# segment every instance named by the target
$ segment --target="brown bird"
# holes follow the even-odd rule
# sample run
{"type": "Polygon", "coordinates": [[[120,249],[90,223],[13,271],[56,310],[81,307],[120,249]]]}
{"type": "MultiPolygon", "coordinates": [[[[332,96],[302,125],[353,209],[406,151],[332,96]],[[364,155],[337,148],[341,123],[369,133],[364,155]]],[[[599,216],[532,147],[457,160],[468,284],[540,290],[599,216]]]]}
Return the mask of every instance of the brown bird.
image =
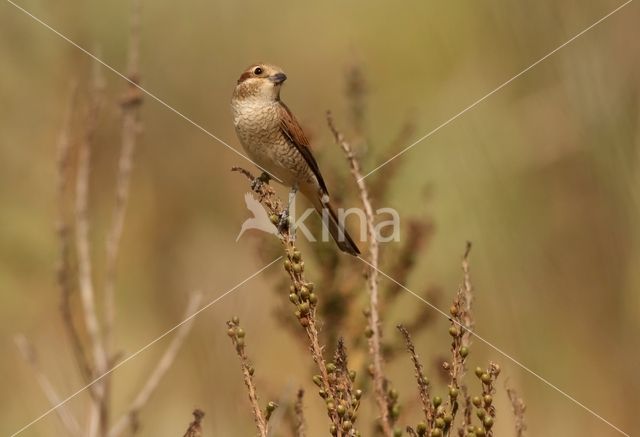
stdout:
{"type": "Polygon", "coordinates": [[[250,158],[260,167],[268,173],[264,173],[260,178],[268,180],[269,174],[280,180],[282,184],[291,188],[293,193],[298,190],[310,201],[325,223],[331,235],[341,250],[355,256],[360,253],[357,246],[340,222],[330,202],[329,194],[318,165],[309,147],[309,142],[303,130],[289,109],[280,99],[281,86],[287,77],[281,69],[275,66],[266,64],[256,64],[244,71],[238,80],[232,97],[232,107],[235,129],[240,141],[250,158]]]}

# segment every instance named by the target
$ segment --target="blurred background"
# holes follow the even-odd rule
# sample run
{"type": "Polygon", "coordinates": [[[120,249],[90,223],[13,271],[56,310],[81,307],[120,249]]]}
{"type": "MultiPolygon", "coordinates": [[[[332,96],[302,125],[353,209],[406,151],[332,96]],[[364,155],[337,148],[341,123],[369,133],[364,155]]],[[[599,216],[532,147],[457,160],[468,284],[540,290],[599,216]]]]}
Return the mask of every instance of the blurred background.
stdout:
{"type": "MultiPolygon", "coordinates": [[[[639,167],[640,161],[640,49],[638,4],[631,4],[402,156],[387,203],[405,216],[428,216],[436,225],[435,235],[406,285],[418,292],[427,282],[443,289],[441,308],[447,308],[460,280],[459,263],[466,239],[475,243],[471,261],[478,333],[627,432],[638,428],[640,303],[639,167]]],[[[338,124],[351,136],[346,90],[348,69],[357,62],[367,81],[367,171],[385,158],[384,149],[408,117],[415,121],[414,141],[620,5],[620,1],[406,1],[400,7],[384,2],[217,2],[197,0],[178,2],[142,1],[141,72],[144,87],[238,149],[228,103],[239,73],[258,60],[282,65],[289,78],[281,95],[311,134],[321,167],[345,167],[324,120],[325,110],[332,109],[338,124]]],[[[5,1],[0,3],[0,344],[0,434],[11,434],[50,407],[16,348],[12,337],[22,332],[35,344],[41,365],[60,394],[67,396],[83,385],[60,316],[55,274],[58,252],[54,224],[56,216],[56,142],[73,82],[78,83],[83,102],[92,66],[90,58],[5,1]]],[[[132,353],[181,320],[189,291],[202,290],[207,303],[265,265],[256,251],[266,234],[251,232],[235,242],[241,224],[249,215],[244,206],[245,181],[228,169],[245,161],[149,97],[142,107],[143,132],[136,152],[129,207],[118,265],[116,342],[125,355],[132,353]]],[[[278,297],[271,289],[283,272],[277,269],[256,278],[198,316],[192,332],[175,363],[140,416],[140,436],[183,435],[194,406],[204,409],[206,436],[248,436],[255,433],[238,364],[223,322],[237,314],[243,322],[262,400],[291,396],[300,385],[306,386],[310,436],[325,435],[326,423],[320,402],[309,383],[310,358],[272,316],[278,297]]],[[[17,3],[121,72],[125,72],[130,5],[124,2],[22,0],[17,3]]],[[[618,433],[487,346],[476,341],[471,364],[495,360],[528,405],[529,436],[614,436],[618,433]]],[[[97,267],[103,264],[105,236],[113,209],[115,171],[120,144],[120,98],[126,88],[123,79],[104,69],[106,102],[95,143],[90,191],[91,239],[97,267]]],[[[114,415],[123,412],[168,342],[167,338],[114,372],[114,415]]],[[[440,318],[415,340],[422,356],[447,352],[447,319],[440,318]]],[[[408,404],[416,397],[408,358],[389,365],[389,375],[408,404]]],[[[53,413],[21,434],[27,436],[65,435],[53,413]]],[[[513,435],[512,417],[502,393],[496,435],[513,435]]],[[[71,400],[70,407],[81,417],[89,395],[85,393],[71,400]]],[[[418,414],[408,406],[400,423],[416,423],[418,414]]],[[[408,311],[422,305],[408,294],[400,301],[408,311]]],[[[384,315],[390,326],[403,320],[403,310],[384,315]]],[[[333,191],[355,191],[353,183],[337,187],[328,180],[333,191]]],[[[97,284],[105,273],[96,267],[97,284]]]]}

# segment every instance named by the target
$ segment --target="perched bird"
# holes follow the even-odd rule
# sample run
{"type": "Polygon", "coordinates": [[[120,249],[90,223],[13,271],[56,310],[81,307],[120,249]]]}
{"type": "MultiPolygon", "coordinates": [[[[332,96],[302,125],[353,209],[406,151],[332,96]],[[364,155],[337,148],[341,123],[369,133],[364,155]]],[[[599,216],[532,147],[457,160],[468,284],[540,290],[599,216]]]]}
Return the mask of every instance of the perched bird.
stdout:
{"type": "MultiPolygon", "coordinates": [[[[275,66],[266,64],[257,64],[250,67],[242,73],[233,92],[232,103],[233,119],[237,135],[248,155],[255,163],[294,192],[298,190],[307,198],[322,217],[331,235],[341,250],[355,256],[360,253],[358,247],[346,231],[330,202],[329,194],[318,165],[309,147],[309,142],[303,130],[289,109],[280,99],[281,86],[287,77],[281,69],[275,66]]],[[[263,173],[263,179],[268,174],[263,173]]]]}

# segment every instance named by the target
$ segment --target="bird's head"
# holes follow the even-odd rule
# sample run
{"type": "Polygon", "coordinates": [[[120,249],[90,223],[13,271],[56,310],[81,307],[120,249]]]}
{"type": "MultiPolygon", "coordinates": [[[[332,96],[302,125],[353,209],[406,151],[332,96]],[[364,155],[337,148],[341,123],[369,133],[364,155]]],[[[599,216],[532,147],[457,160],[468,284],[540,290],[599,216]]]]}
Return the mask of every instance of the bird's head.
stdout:
{"type": "Polygon", "coordinates": [[[279,100],[280,89],[282,84],[287,78],[283,71],[278,67],[269,64],[260,63],[251,66],[242,73],[237,82],[234,92],[234,99],[239,99],[256,98],[271,101],[279,100]]]}

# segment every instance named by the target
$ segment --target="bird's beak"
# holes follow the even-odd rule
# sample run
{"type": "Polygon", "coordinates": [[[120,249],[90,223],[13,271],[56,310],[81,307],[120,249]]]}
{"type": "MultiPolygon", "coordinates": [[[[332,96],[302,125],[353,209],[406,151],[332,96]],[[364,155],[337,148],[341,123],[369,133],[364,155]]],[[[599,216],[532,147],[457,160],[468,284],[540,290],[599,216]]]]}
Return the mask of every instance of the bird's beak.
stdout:
{"type": "Polygon", "coordinates": [[[284,73],[280,72],[273,75],[269,76],[269,78],[274,84],[278,85],[283,83],[287,78],[287,77],[284,73]]]}

